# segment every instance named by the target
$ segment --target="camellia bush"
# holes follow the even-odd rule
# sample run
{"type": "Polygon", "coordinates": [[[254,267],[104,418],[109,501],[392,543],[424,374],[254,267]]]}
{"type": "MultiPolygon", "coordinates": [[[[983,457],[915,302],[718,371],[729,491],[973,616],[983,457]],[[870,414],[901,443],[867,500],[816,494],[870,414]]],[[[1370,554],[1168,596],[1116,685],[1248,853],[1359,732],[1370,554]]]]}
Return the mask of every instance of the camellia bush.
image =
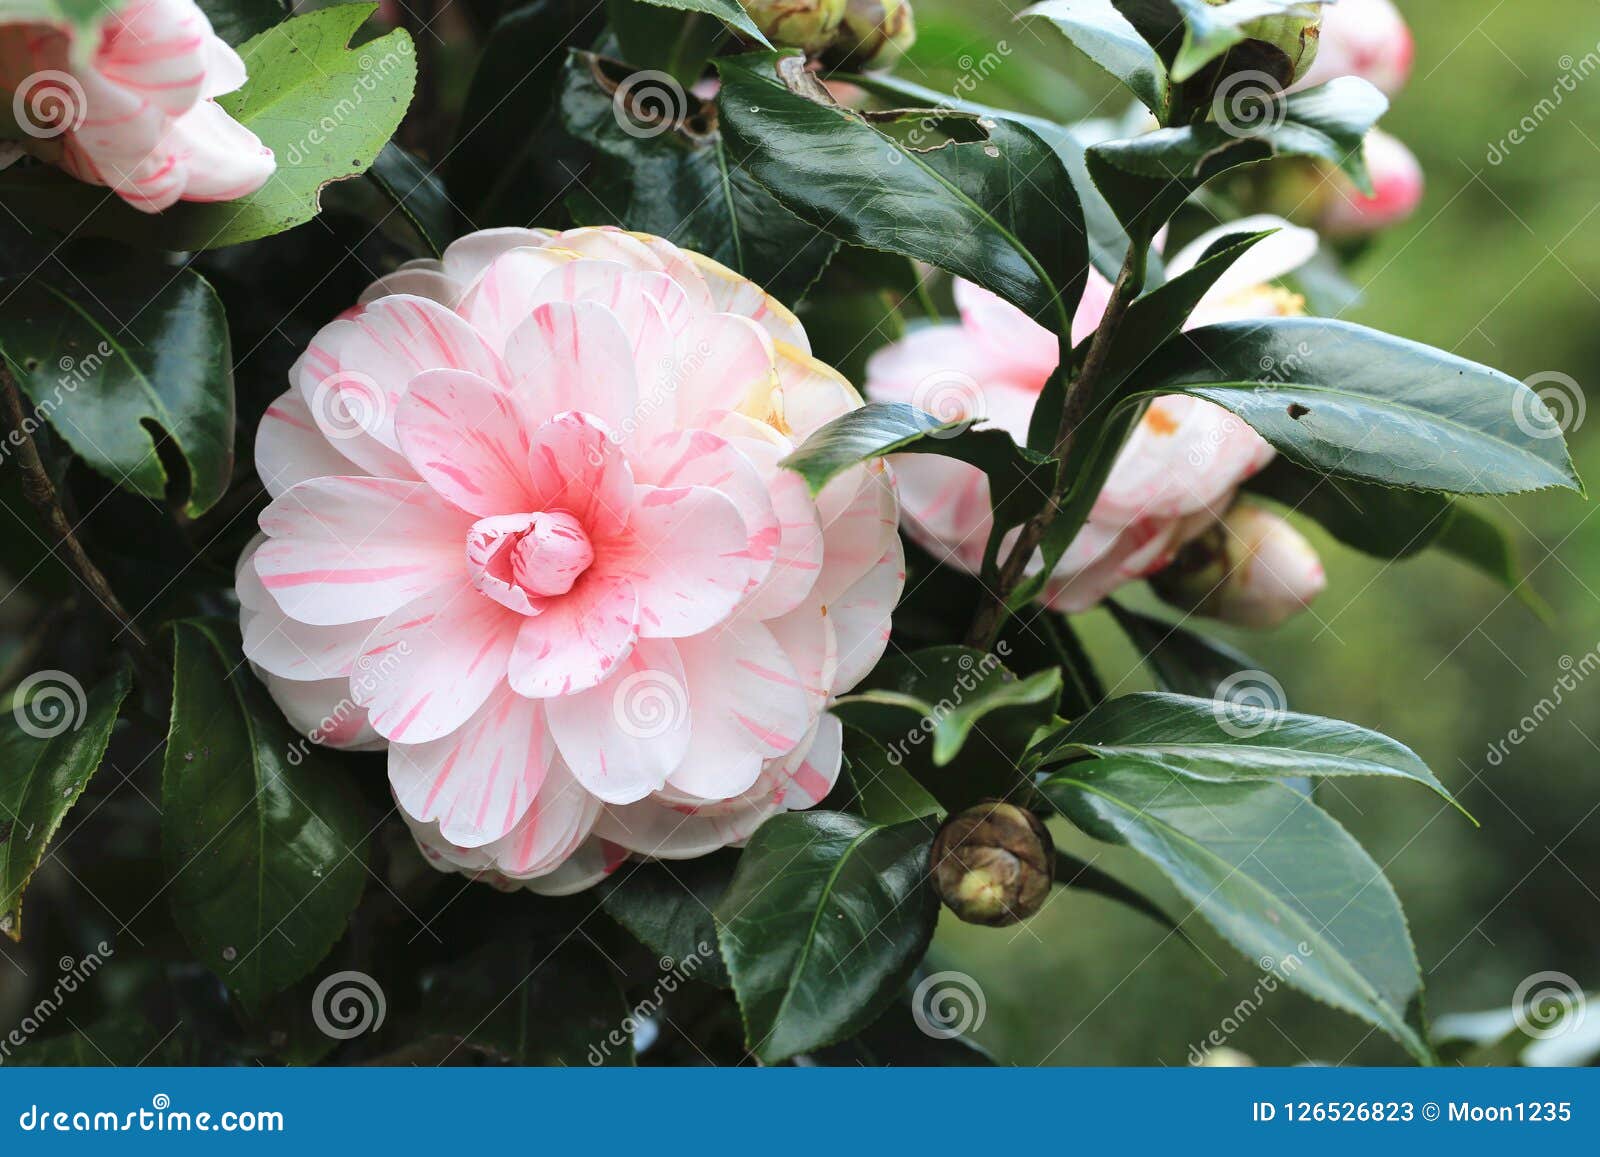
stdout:
{"type": "Polygon", "coordinates": [[[1351,300],[1342,265],[1419,203],[1423,174],[1407,148],[1375,127],[1407,79],[1411,36],[1387,0],[1045,0],[1018,15],[1072,67],[1084,57],[1118,84],[1100,119],[1065,124],[981,102],[992,61],[964,56],[953,93],[915,81],[916,0],[645,0],[281,5],[278,0],[0,0],[0,374],[6,713],[0,716],[0,932],[0,1026],[6,1063],[980,1063],[925,958],[939,919],[1013,926],[1065,889],[1095,890],[1188,938],[1206,927],[1282,981],[1435,1060],[1420,971],[1399,900],[1377,863],[1316,800],[1325,777],[1387,776],[1395,791],[1451,792],[1400,738],[1290,708],[1276,679],[1206,631],[1207,620],[1268,629],[1305,610],[1326,582],[1298,521],[1384,560],[1439,549],[1515,588],[1511,543],[1466,497],[1580,486],[1550,405],[1511,375],[1334,316],[1351,300]],[[1108,608],[1161,691],[1107,688],[1074,617],[1108,608]],[[1053,846],[1065,830],[1140,855],[1171,882],[1181,909],[1053,846]]]}

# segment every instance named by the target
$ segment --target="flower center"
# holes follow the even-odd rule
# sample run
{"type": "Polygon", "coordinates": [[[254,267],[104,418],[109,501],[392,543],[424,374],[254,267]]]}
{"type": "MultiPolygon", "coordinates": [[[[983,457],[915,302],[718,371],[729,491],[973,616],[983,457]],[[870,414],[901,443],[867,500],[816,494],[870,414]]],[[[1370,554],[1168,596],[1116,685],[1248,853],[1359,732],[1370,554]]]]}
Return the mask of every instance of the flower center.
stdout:
{"type": "Polygon", "coordinates": [[[534,600],[564,595],[594,560],[594,551],[583,525],[571,514],[559,511],[489,517],[476,522],[468,533],[467,554],[477,589],[504,605],[526,614],[538,613],[534,600]]]}

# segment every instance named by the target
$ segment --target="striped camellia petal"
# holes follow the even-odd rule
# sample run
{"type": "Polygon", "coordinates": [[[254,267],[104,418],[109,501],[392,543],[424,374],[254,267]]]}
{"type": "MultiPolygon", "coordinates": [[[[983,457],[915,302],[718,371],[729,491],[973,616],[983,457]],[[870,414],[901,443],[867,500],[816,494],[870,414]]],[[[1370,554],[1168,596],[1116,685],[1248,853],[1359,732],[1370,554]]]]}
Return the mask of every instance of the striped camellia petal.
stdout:
{"type": "Polygon", "coordinates": [[[207,17],[194,0],[133,0],[112,6],[85,42],[71,28],[0,14],[0,85],[18,112],[29,142],[42,158],[56,163],[79,180],[106,186],[135,209],[155,214],[180,201],[229,201],[259,190],[276,170],[272,151],[213,100],[244,85],[247,71],[238,54],[214,33],[207,17]]]}
{"type": "Polygon", "coordinates": [[[257,469],[274,497],[236,571],[246,654],[296,728],[329,745],[386,749],[393,795],[427,861],[493,885],[561,896],[594,885],[633,857],[686,858],[745,841],[768,816],[821,801],[839,776],[842,728],[827,710],[880,656],[904,578],[893,473],[881,463],[846,470],[816,496],[782,462],[810,431],[862,404],[851,384],[811,356],[803,328],[786,308],[725,268],[659,239],[610,229],[510,230],[476,233],[384,277],[313,340],[257,432],[257,469]]]}

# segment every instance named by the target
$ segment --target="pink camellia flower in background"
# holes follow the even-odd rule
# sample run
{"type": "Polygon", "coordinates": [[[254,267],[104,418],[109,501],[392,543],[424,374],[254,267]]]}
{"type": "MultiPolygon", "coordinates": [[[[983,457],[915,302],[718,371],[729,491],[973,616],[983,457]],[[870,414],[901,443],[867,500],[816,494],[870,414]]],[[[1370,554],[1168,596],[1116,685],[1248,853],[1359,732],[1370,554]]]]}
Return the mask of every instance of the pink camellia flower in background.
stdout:
{"type": "Polygon", "coordinates": [[[134,0],[102,22],[94,46],[76,44],[71,28],[36,22],[8,22],[0,12],[0,86],[11,95],[13,116],[28,137],[29,150],[88,183],[107,186],[131,206],[156,213],[179,201],[228,201],[259,189],[275,170],[273,152],[219,106],[213,98],[240,88],[247,76],[239,55],[216,35],[194,0],[134,0]]]}
{"type": "Polygon", "coordinates": [[[603,228],[553,233],[498,228],[457,240],[440,261],[414,261],[372,286],[358,307],[317,334],[257,431],[257,468],[273,499],[237,572],[246,653],[296,727],[333,747],[386,748],[391,787],[421,846],[436,866],[555,894],[588,887],[630,854],[685,859],[746,839],[768,815],[818,803],[838,777],[841,731],[826,705],[864,676],[882,654],[904,576],[894,484],[881,462],[836,477],[816,498],[780,461],[813,429],[862,403],[845,379],[810,356],[807,337],[792,313],[744,278],[658,238],[603,228]]]}
{"type": "Polygon", "coordinates": [[[1186,611],[1212,617],[1244,627],[1273,628],[1304,609],[1325,587],[1324,569],[1312,545],[1282,517],[1253,502],[1242,499],[1234,504],[1224,518],[1182,549],[1175,563],[1154,577],[1152,584],[1161,598],[1186,611]]]}
{"type": "MultiPolygon", "coordinates": [[[[1170,563],[1178,550],[1224,515],[1240,483],[1270,462],[1273,451],[1249,426],[1213,403],[1185,395],[1156,398],[1122,449],[1085,525],[1053,572],[1042,597],[1053,609],[1073,613],[1092,607],[1124,583],[1150,575],[1170,563]]],[[[876,401],[905,401],[944,418],[982,418],[1023,442],[1035,400],[1058,361],[1055,337],[1015,307],[966,282],[956,282],[961,321],[926,326],[874,355],[868,366],[867,394],[876,401]]],[[[894,458],[906,533],[940,560],[976,573],[992,523],[987,477],[977,468],[947,457],[908,454],[894,458]]],[[[1214,286],[1191,316],[1189,326],[1302,312],[1300,298],[1268,283],[1305,263],[1316,251],[1316,234],[1276,218],[1258,217],[1236,221],[1199,237],[1168,264],[1169,276],[1191,269],[1212,243],[1226,233],[1279,229],[1244,255],[1214,286]]],[[[1109,294],[1108,283],[1093,271],[1074,323],[1073,342],[1081,342],[1095,329],[1109,294]]]]}
{"type": "Polygon", "coordinates": [[[1298,87],[1320,85],[1341,76],[1353,75],[1365,79],[1392,97],[1403,88],[1409,78],[1414,56],[1414,44],[1409,28],[1391,0],[1337,0],[1322,7],[1322,23],[1317,58],[1298,87]]]}
{"type": "Polygon", "coordinates": [[[1332,190],[1322,201],[1317,223],[1322,232],[1331,237],[1365,236],[1403,221],[1413,213],[1421,202],[1424,190],[1424,173],[1418,160],[1402,142],[1381,130],[1372,129],[1364,141],[1364,157],[1372,180],[1374,192],[1370,197],[1361,192],[1342,172],[1330,171],[1326,179],[1332,190]]]}

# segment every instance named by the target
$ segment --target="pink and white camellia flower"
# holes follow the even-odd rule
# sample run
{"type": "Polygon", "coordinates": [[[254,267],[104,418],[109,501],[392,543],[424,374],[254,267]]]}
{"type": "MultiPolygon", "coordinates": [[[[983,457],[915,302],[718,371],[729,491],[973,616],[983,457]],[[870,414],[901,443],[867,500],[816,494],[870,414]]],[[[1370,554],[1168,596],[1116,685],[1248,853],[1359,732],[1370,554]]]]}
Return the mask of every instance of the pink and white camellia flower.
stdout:
{"type": "Polygon", "coordinates": [[[1356,237],[1368,235],[1403,221],[1415,211],[1424,196],[1424,175],[1421,165],[1406,145],[1387,133],[1374,129],[1367,134],[1363,148],[1374,191],[1372,196],[1365,195],[1340,171],[1331,171],[1328,179],[1334,190],[1324,199],[1317,224],[1324,234],[1331,237],[1356,237]]]}
{"type": "Polygon", "coordinates": [[[72,28],[33,21],[10,21],[0,12],[0,87],[11,95],[14,117],[29,138],[28,149],[85,182],[106,186],[135,209],[155,213],[180,201],[228,201],[257,190],[272,174],[276,165],[271,150],[219,106],[214,98],[239,88],[246,80],[246,69],[237,53],[217,36],[194,0],[133,0],[99,24],[95,44],[79,43],[72,28]]]}
{"type": "MultiPolygon", "coordinates": [[[[1053,609],[1073,613],[1090,608],[1125,583],[1152,574],[1168,564],[1183,545],[1217,521],[1227,509],[1240,483],[1269,463],[1274,451],[1247,425],[1210,401],[1176,394],[1155,399],[1121,451],[1087,521],[1049,578],[1041,598],[1053,609]]],[[[907,402],[944,418],[982,418],[1024,442],[1035,401],[1058,360],[1056,338],[1020,310],[976,286],[958,280],[955,293],[962,320],[922,328],[874,355],[868,364],[866,392],[873,400],[907,402]]],[[[975,574],[992,525],[987,475],[967,463],[936,455],[895,456],[905,531],[936,558],[975,574]]],[[[1279,229],[1250,250],[1223,275],[1193,313],[1189,326],[1302,312],[1299,298],[1268,283],[1305,263],[1316,251],[1316,234],[1276,218],[1256,216],[1231,223],[1199,237],[1168,264],[1169,276],[1183,273],[1223,234],[1279,229]]],[[[1093,271],[1073,324],[1073,343],[1083,341],[1097,326],[1110,292],[1107,281],[1093,271]]]]}
{"type": "Polygon", "coordinates": [[[881,462],[840,475],[815,497],[780,461],[817,427],[862,403],[845,379],[810,356],[807,336],[791,312],[740,275],[658,238],[608,229],[491,230],[458,240],[439,261],[413,262],[369,288],[356,309],[322,329],[293,369],[291,388],[268,409],[256,437],[257,468],[273,499],[237,571],[246,653],[295,727],[332,747],[386,748],[392,792],[434,865],[552,894],[586,888],[631,854],[685,859],[745,840],[768,815],[818,803],[839,774],[841,731],[827,704],[862,678],[882,654],[905,575],[892,476],[881,462]]]}
{"type": "Polygon", "coordinates": [[[1414,42],[1408,26],[1391,0],[1339,0],[1321,7],[1322,19],[1317,57],[1298,87],[1312,87],[1346,75],[1363,77],[1391,97],[1397,94],[1408,81],[1414,57],[1414,42]]]}

